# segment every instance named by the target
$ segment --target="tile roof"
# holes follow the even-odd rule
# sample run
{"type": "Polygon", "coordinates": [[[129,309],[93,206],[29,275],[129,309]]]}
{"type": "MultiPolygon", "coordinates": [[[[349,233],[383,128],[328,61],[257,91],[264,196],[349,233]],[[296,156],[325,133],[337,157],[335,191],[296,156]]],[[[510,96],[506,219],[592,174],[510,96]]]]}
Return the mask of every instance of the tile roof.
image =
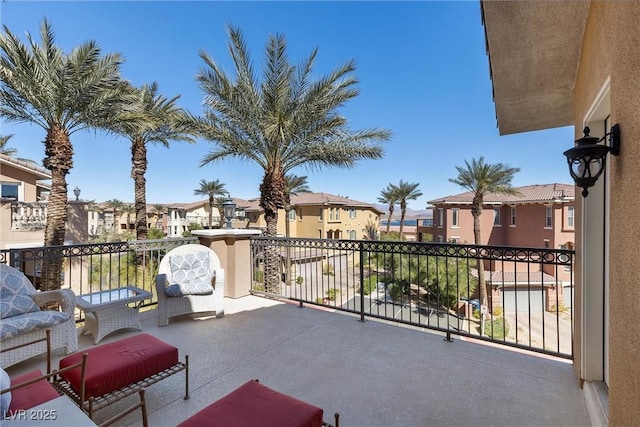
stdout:
{"type": "MultiPolygon", "coordinates": [[[[487,194],[484,198],[484,204],[506,204],[529,203],[537,203],[555,201],[572,201],[575,197],[575,185],[556,183],[550,184],[539,184],[519,187],[515,187],[520,193],[520,195],[508,195],[492,193],[487,194]]],[[[473,192],[468,192],[447,196],[441,198],[428,201],[428,203],[433,205],[450,204],[471,204],[473,199],[473,192]]]]}
{"type": "Polygon", "coordinates": [[[38,177],[38,179],[51,179],[51,171],[45,168],[38,165],[32,161],[15,158],[4,154],[0,154],[0,163],[7,163],[12,165],[20,169],[26,170],[32,173],[38,177]]]}
{"type": "MultiPolygon", "coordinates": [[[[348,198],[327,193],[315,193],[302,193],[291,197],[291,206],[320,206],[341,205],[347,207],[358,207],[369,208],[379,214],[384,213],[372,204],[348,198]]],[[[247,201],[246,211],[262,211],[259,198],[254,198],[247,201]]]]}

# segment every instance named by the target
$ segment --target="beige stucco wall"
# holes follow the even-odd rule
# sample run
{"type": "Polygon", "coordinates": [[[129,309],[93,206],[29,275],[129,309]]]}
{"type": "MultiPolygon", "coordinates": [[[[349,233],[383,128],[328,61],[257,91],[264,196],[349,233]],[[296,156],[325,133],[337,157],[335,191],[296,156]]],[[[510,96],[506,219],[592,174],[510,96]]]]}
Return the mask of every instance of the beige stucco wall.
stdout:
{"type": "MultiPolygon", "coordinates": [[[[621,127],[621,149],[619,157],[610,159],[610,205],[611,209],[609,273],[610,292],[609,301],[609,425],[637,425],[640,415],[640,337],[638,325],[640,317],[640,289],[638,285],[640,258],[638,243],[640,239],[640,224],[637,213],[640,209],[640,123],[637,116],[640,111],[640,32],[637,27],[640,20],[640,2],[592,2],[586,28],[575,93],[576,105],[576,138],[581,136],[581,123],[608,76],[611,80],[611,123],[619,123],[621,127]]],[[[576,342],[581,342],[582,336],[580,290],[581,286],[580,265],[577,265],[576,308],[576,342]]],[[[578,345],[575,349],[575,369],[580,376],[580,361],[583,356],[578,345]]],[[[576,211],[576,230],[581,227],[580,219],[582,206],[579,200],[576,211]]],[[[577,241],[577,251],[582,243],[577,241]]],[[[582,259],[579,251],[577,259],[582,259]]]]}

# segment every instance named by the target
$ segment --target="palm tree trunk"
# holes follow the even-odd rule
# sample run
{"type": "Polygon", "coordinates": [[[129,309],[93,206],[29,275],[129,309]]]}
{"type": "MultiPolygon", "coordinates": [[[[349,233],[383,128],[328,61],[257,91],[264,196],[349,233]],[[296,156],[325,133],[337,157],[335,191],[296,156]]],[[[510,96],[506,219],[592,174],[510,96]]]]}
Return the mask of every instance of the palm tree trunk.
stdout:
{"type": "MultiPolygon", "coordinates": [[[[286,255],[285,266],[286,264],[285,275],[286,285],[291,286],[291,248],[290,243],[291,242],[287,241],[286,246],[286,255]]],[[[291,210],[291,206],[287,205],[285,208],[285,236],[288,240],[290,237],[290,229],[289,214],[291,210]]]]}
{"type": "Polygon", "coordinates": [[[386,233],[388,237],[390,230],[390,224],[392,216],[394,211],[394,207],[390,205],[389,208],[389,214],[386,229],[386,233]]]}
{"type": "Polygon", "coordinates": [[[404,221],[406,213],[406,207],[402,207],[404,208],[401,208],[401,215],[399,233],[400,233],[399,240],[404,240],[403,229],[404,225],[404,221]]]}
{"type": "MultiPolygon", "coordinates": [[[[45,141],[45,158],[43,162],[44,166],[51,170],[52,181],[48,209],[44,241],[44,246],[60,246],[64,244],[68,211],[67,187],[66,176],[73,165],[72,159],[73,151],[68,134],[64,129],[58,126],[53,126],[47,133],[45,141]]],[[[44,290],[59,289],[62,284],[61,280],[62,274],[63,260],[61,256],[54,256],[44,260],[41,271],[44,278],[44,290]]]]}
{"type": "MultiPolygon", "coordinates": [[[[481,304],[488,307],[488,302],[486,284],[485,276],[484,261],[478,256],[478,263],[479,295],[481,304]]],[[[472,207],[472,211],[474,222],[474,238],[476,246],[482,245],[481,237],[480,222],[481,207],[480,209],[472,207]]]]}
{"type": "MultiPolygon", "coordinates": [[[[214,198],[211,194],[209,197],[209,209],[210,207],[209,216],[209,221],[208,219],[209,225],[208,227],[210,231],[213,227],[213,214],[214,202],[214,198]]],[[[222,222],[222,217],[221,220],[222,222]]]]}
{"type": "Polygon", "coordinates": [[[147,235],[146,199],[146,180],[145,176],[147,168],[147,150],[143,138],[136,137],[132,142],[132,176],[134,180],[134,191],[136,218],[135,220],[136,240],[147,240],[147,235]]]}
{"type": "MultiPolygon", "coordinates": [[[[261,196],[260,206],[264,209],[266,225],[266,236],[275,237],[277,233],[278,209],[283,208],[289,204],[289,199],[285,187],[285,180],[284,173],[277,169],[266,173],[260,186],[261,196]]],[[[269,292],[278,293],[280,286],[280,255],[277,247],[271,245],[265,249],[265,290],[269,292]]]]}

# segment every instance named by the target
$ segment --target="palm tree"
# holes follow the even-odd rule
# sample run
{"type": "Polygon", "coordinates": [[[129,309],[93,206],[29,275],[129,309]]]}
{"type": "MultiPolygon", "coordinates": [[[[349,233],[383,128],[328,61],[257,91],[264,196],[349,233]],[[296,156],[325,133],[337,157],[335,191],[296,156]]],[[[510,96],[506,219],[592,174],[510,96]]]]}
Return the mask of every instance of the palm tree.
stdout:
{"type": "MultiPolygon", "coordinates": [[[[94,129],[104,129],[116,121],[121,120],[120,113],[128,109],[130,92],[120,75],[120,66],[123,60],[119,54],[108,54],[101,57],[101,51],[96,42],[90,41],[81,45],[68,54],[55,44],[55,37],[49,23],[45,18],[41,25],[41,46],[28,33],[26,45],[5,26],[0,38],[0,116],[9,122],[36,124],[47,133],[44,139],[45,153],[43,165],[51,171],[52,179],[44,241],[45,246],[63,245],[67,218],[67,187],[66,176],[73,167],[73,149],[70,139],[71,134],[81,130],[94,129]]],[[[62,259],[48,261],[42,268],[47,270],[45,288],[57,288],[61,285],[62,259]]]]}
{"type": "Polygon", "coordinates": [[[153,207],[153,212],[156,217],[155,229],[156,228],[157,230],[161,217],[165,211],[165,206],[161,204],[155,204],[153,207]]]}
{"type": "Polygon", "coordinates": [[[208,181],[201,179],[199,188],[194,190],[194,195],[204,196],[208,197],[209,207],[209,229],[213,229],[213,209],[216,204],[216,196],[219,196],[227,194],[224,183],[220,182],[220,180],[208,181]]]}
{"type": "Polygon", "coordinates": [[[379,226],[378,228],[377,224],[372,221],[368,221],[365,227],[364,240],[366,240],[375,241],[380,239],[379,230],[379,226]]]}
{"type": "Polygon", "coordinates": [[[403,233],[404,221],[406,214],[407,204],[407,200],[414,200],[423,195],[423,193],[418,190],[419,183],[410,183],[400,180],[399,185],[390,184],[391,187],[400,205],[401,212],[400,227],[399,234],[400,232],[400,239],[403,240],[404,238],[403,233]]]}
{"type": "MultiPolygon", "coordinates": [[[[482,245],[480,223],[480,216],[482,213],[485,196],[491,193],[497,194],[514,195],[520,194],[518,190],[512,187],[511,182],[514,176],[520,169],[509,167],[501,163],[493,164],[484,163],[484,158],[480,157],[478,160],[472,159],[471,164],[465,159],[465,167],[457,166],[458,176],[454,179],[449,179],[450,182],[457,184],[473,193],[473,198],[471,206],[471,211],[474,221],[474,235],[475,245],[482,245]]],[[[478,268],[480,295],[481,302],[484,306],[488,306],[487,292],[484,274],[484,263],[480,259],[478,263],[478,268]]]]}
{"type": "Polygon", "coordinates": [[[389,184],[385,189],[381,190],[381,196],[376,200],[384,205],[388,205],[388,210],[389,214],[386,229],[386,234],[389,235],[390,229],[390,225],[392,216],[395,209],[395,205],[398,201],[398,198],[393,189],[392,184],[389,184]]]}
{"type": "MultiPolygon", "coordinates": [[[[260,205],[265,212],[266,236],[277,236],[278,209],[282,209],[289,203],[284,176],[296,167],[305,166],[318,169],[324,166],[354,167],[361,159],[379,159],[383,156],[382,141],[390,139],[389,130],[371,129],[353,131],[349,129],[347,120],[337,110],[360,93],[355,87],[358,82],[351,74],[356,70],[354,61],[347,62],[325,77],[313,82],[313,70],[317,49],[297,67],[288,62],[286,38],[282,35],[271,36],[266,45],[262,79],[256,75],[241,30],[229,26],[229,48],[235,67],[235,76],[230,76],[205,52],[199,53],[206,65],[196,76],[204,95],[205,117],[197,120],[203,137],[215,143],[216,147],[203,158],[201,165],[232,157],[247,160],[260,166],[264,172],[260,188],[260,205]]],[[[278,251],[266,251],[265,256],[265,278],[267,290],[279,284],[278,251]]]]}
{"type": "Polygon", "coordinates": [[[137,240],[143,240],[147,238],[146,196],[146,182],[145,175],[148,167],[147,144],[152,143],[160,144],[168,148],[171,141],[178,141],[195,142],[192,134],[186,124],[187,112],[175,105],[179,96],[170,99],[158,94],[158,86],[155,82],[150,85],[144,85],[136,91],[138,97],[135,110],[130,113],[136,120],[124,121],[116,124],[113,131],[126,137],[131,141],[131,148],[132,164],[131,175],[134,181],[135,227],[137,240]]]}
{"type": "Polygon", "coordinates": [[[12,135],[0,136],[0,154],[3,154],[9,156],[14,156],[17,152],[17,150],[13,148],[7,146],[7,142],[15,135],[10,134],[12,135]]]}
{"type": "Polygon", "coordinates": [[[289,214],[292,208],[290,201],[290,196],[296,196],[303,193],[309,193],[310,191],[307,181],[307,176],[285,175],[285,189],[287,193],[290,202],[285,205],[284,209],[286,213],[285,230],[285,237],[288,238],[290,237],[290,231],[289,214]]]}
{"type": "Polygon", "coordinates": [[[121,215],[120,211],[122,211],[125,205],[121,200],[117,199],[111,199],[104,202],[105,207],[112,210],[113,214],[113,233],[118,235],[119,231],[119,214],[121,215]]]}

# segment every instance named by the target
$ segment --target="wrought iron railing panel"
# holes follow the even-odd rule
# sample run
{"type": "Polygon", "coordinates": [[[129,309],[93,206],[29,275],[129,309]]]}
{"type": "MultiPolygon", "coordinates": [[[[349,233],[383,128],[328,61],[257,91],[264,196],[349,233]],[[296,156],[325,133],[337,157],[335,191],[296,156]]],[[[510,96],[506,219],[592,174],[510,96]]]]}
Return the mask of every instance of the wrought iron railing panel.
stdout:
{"type": "Polygon", "coordinates": [[[452,334],[471,337],[568,358],[572,357],[573,322],[572,317],[574,251],[559,249],[406,242],[255,237],[251,239],[253,292],[295,300],[302,304],[316,304],[360,315],[361,319],[371,317],[443,331],[448,337],[452,334]],[[479,301],[479,263],[483,264],[487,293],[486,305],[479,301]]]}
{"type": "Polygon", "coordinates": [[[134,286],[153,293],[153,299],[145,301],[145,305],[155,304],[157,300],[155,292],[155,279],[159,262],[166,253],[175,247],[189,243],[198,243],[198,237],[84,244],[78,245],[48,246],[0,250],[0,262],[10,265],[22,271],[38,289],[69,288],[79,295],[127,286],[134,286]]]}

